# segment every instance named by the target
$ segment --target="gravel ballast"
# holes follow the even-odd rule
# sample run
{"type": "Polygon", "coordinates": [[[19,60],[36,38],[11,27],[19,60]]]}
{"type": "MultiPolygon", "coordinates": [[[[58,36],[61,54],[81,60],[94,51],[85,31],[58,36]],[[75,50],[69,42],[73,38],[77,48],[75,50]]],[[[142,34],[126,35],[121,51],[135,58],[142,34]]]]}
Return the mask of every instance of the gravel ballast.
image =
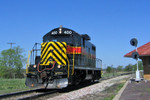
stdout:
{"type": "Polygon", "coordinates": [[[81,89],[66,93],[62,94],[58,96],[53,97],[46,100],[73,100],[78,99],[89,94],[93,94],[99,92],[100,92],[111,86],[115,84],[121,80],[127,78],[131,77],[128,75],[124,75],[126,76],[121,76],[114,78],[102,81],[102,82],[89,86],[81,89]]]}

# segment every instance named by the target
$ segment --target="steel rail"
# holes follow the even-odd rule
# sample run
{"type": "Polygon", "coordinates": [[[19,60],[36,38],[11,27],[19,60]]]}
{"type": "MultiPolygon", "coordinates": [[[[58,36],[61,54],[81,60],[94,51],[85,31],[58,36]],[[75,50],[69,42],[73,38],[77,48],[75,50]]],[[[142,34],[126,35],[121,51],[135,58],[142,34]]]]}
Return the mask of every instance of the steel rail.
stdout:
{"type": "Polygon", "coordinates": [[[40,90],[42,89],[32,89],[34,90],[30,90],[24,91],[16,92],[5,94],[0,95],[0,99],[3,98],[10,97],[18,95],[20,95],[33,92],[40,90]]]}
{"type": "Polygon", "coordinates": [[[34,99],[47,95],[54,93],[55,93],[59,90],[52,90],[54,91],[44,92],[39,94],[35,94],[35,95],[21,98],[17,99],[18,100],[30,100],[34,99]]]}

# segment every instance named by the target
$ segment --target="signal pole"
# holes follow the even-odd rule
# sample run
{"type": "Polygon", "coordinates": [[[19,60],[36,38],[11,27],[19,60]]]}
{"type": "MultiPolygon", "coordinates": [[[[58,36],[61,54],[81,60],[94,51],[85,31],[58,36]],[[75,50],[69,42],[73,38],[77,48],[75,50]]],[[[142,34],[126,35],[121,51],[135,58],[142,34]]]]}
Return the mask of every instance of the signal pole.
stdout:
{"type": "Polygon", "coordinates": [[[132,53],[132,58],[136,60],[137,64],[136,77],[135,81],[139,82],[140,81],[141,81],[139,68],[138,67],[138,60],[139,56],[138,52],[137,47],[138,42],[136,38],[132,38],[130,41],[130,44],[133,46],[135,46],[136,50],[137,51],[132,53]]]}
{"type": "Polygon", "coordinates": [[[6,44],[10,44],[10,49],[12,49],[12,45],[17,43],[13,43],[11,42],[6,44]]]}

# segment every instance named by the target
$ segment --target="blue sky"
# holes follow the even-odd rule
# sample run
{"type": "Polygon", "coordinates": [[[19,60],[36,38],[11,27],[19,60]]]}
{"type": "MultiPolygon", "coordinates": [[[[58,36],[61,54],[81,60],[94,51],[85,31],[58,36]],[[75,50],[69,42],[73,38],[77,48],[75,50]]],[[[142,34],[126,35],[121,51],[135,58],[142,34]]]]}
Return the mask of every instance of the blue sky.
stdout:
{"type": "Polygon", "coordinates": [[[103,59],[103,65],[112,65],[116,68],[119,64],[124,66],[130,63],[134,64],[137,62],[130,58],[124,58],[123,56],[130,51],[134,49],[129,43],[130,39],[134,37],[138,38],[138,47],[150,41],[150,1],[148,0],[0,0],[0,51],[11,47],[6,43],[10,42],[17,43],[12,46],[20,46],[25,49],[26,57],[29,50],[31,50],[35,42],[42,42],[42,36],[51,30],[60,26],[61,24],[64,27],[72,29],[77,32],[81,34],[88,34],[91,38],[91,42],[96,45],[97,49],[97,58],[103,59]]]}

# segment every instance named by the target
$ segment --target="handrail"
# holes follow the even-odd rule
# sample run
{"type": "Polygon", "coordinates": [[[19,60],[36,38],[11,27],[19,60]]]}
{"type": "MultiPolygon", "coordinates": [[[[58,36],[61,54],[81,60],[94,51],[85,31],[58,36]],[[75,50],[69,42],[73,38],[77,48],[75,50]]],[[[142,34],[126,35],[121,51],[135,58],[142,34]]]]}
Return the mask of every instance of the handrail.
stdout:
{"type": "Polygon", "coordinates": [[[68,79],[69,77],[70,71],[69,73],[70,69],[70,63],[67,56],[65,57],[67,57],[68,65],[68,79]]]}
{"type": "Polygon", "coordinates": [[[74,73],[74,61],[75,53],[75,49],[73,52],[73,65],[72,72],[72,76],[74,73]]]}
{"type": "Polygon", "coordinates": [[[28,57],[26,65],[26,74],[30,73],[29,72],[28,70],[29,64],[29,62],[30,56],[32,52],[32,50],[28,52],[28,57]]]}

